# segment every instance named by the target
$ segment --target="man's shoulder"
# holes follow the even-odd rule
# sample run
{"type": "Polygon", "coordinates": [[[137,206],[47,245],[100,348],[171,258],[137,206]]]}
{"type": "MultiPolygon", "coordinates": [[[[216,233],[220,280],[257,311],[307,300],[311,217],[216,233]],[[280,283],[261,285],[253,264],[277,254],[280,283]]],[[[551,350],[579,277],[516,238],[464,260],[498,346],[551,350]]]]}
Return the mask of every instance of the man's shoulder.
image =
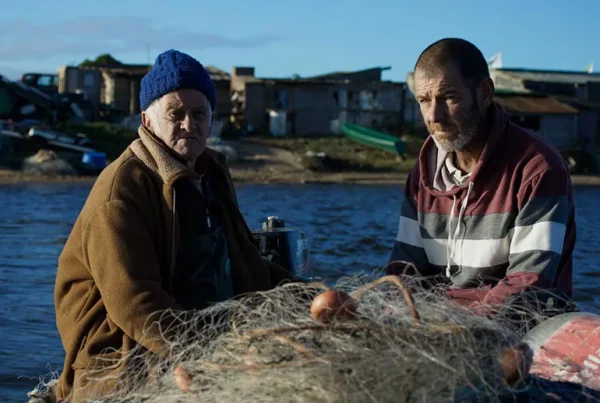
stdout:
{"type": "Polygon", "coordinates": [[[152,188],[157,186],[160,178],[152,171],[128,148],[115,160],[106,167],[98,177],[88,197],[88,203],[96,206],[107,202],[120,200],[124,201],[138,200],[140,196],[145,196],[152,188]]]}
{"type": "Polygon", "coordinates": [[[506,141],[504,141],[504,146],[508,151],[509,157],[517,165],[521,167],[525,174],[534,176],[550,170],[559,171],[568,173],[568,168],[563,158],[560,153],[554,145],[539,134],[531,130],[525,129],[513,123],[509,123],[506,141]]]}
{"type": "Polygon", "coordinates": [[[223,153],[213,148],[207,147],[205,150],[206,154],[216,161],[218,163],[223,166],[226,166],[228,161],[228,157],[223,153]]]}

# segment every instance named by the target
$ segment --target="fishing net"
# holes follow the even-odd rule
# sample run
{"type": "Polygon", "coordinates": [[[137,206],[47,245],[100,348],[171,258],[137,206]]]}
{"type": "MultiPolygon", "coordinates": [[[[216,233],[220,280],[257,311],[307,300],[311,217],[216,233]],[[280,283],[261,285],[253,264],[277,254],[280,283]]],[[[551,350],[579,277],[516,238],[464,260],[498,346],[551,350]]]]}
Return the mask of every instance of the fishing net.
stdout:
{"type": "MultiPolygon", "coordinates": [[[[395,276],[385,276],[370,283],[366,277],[339,280],[332,288],[349,294],[356,305],[346,304],[327,319],[315,320],[311,312],[311,304],[315,297],[329,287],[323,284],[291,283],[267,292],[248,295],[238,300],[219,303],[206,310],[182,317],[175,328],[163,329],[168,354],[163,358],[135,351],[125,359],[137,362],[138,369],[114,376],[110,383],[116,387],[114,393],[104,396],[96,401],[136,402],[462,402],[547,401],[594,401],[591,392],[577,385],[559,385],[527,376],[532,358],[531,349],[519,342],[520,337],[503,324],[472,313],[451,302],[440,289],[416,292],[417,284],[395,276]]],[[[99,381],[108,381],[99,374],[99,381]]]]}

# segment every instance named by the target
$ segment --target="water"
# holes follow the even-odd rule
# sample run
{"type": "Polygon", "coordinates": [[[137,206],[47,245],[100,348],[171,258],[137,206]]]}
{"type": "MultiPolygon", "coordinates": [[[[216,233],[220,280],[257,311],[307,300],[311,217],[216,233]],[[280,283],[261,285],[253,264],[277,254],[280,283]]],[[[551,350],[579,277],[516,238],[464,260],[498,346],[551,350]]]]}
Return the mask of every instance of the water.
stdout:
{"type": "MultiPolygon", "coordinates": [[[[0,401],[27,401],[26,393],[36,385],[40,375],[61,370],[63,351],[55,325],[53,301],[53,289],[57,259],[91,187],[91,184],[35,184],[0,186],[0,342],[0,401]]],[[[396,186],[320,185],[239,185],[237,189],[241,207],[251,228],[259,228],[262,220],[269,215],[278,215],[286,220],[286,224],[305,231],[309,237],[312,257],[316,274],[333,278],[342,274],[379,267],[386,262],[395,234],[403,190],[396,186]]],[[[577,302],[593,310],[600,309],[600,296],[597,290],[600,285],[600,243],[597,239],[597,230],[600,226],[600,214],[597,209],[597,201],[600,197],[600,188],[577,188],[575,192],[577,212],[578,240],[575,252],[575,289],[577,302]]]]}

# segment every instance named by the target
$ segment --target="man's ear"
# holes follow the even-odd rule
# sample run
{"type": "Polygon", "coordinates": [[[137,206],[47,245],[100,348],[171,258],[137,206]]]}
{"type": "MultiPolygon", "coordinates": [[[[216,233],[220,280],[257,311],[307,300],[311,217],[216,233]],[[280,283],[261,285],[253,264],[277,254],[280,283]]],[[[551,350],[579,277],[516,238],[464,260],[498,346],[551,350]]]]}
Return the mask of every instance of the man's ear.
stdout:
{"type": "Polygon", "coordinates": [[[483,107],[483,109],[487,109],[492,103],[494,98],[495,87],[492,79],[488,77],[480,81],[478,88],[482,98],[480,103],[483,107]]]}
{"type": "Polygon", "coordinates": [[[151,130],[151,123],[149,114],[145,111],[142,111],[141,114],[141,124],[149,130],[151,130]]]}

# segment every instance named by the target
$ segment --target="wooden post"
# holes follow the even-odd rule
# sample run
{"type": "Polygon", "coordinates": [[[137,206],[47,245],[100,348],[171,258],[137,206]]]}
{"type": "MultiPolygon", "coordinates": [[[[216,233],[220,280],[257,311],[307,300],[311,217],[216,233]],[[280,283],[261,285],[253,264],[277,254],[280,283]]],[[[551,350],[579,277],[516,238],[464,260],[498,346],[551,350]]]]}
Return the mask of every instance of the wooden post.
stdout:
{"type": "Polygon", "coordinates": [[[132,78],[130,81],[130,85],[129,108],[129,114],[132,115],[138,114],[140,112],[139,107],[140,109],[139,100],[139,91],[140,83],[138,79],[132,78]]]}

